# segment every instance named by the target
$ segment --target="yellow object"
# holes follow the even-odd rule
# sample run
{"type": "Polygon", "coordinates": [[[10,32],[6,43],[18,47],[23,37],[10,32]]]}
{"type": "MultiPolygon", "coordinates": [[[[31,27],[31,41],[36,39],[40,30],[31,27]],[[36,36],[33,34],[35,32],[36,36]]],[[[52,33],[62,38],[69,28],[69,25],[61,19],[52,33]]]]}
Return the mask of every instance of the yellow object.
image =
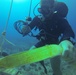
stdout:
{"type": "Polygon", "coordinates": [[[17,54],[13,54],[2,58],[0,60],[0,67],[3,68],[11,68],[24,65],[27,64],[28,64],[40,61],[48,58],[52,58],[58,55],[61,55],[63,51],[62,47],[58,45],[52,44],[54,45],[48,45],[38,48],[27,51],[18,53],[17,54]]]}

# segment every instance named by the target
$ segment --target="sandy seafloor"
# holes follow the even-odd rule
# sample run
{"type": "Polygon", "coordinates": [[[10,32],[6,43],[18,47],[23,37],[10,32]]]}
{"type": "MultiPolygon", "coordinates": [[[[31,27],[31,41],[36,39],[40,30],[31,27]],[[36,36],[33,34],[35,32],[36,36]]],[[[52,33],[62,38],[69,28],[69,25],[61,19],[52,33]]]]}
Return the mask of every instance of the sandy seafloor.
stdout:
{"type": "MultiPolygon", "coordinates": [[[[52,75],[53,72],[52,72],[51,64],[50,64],[50,59],[47,59],[45,60],[45,66],[46,66],[47,70],[48,73],[47,74],[44,72],[44,68],[41,66],[41,64],[38,62],[37,63],[33,63],[28,65],[24,65],[25,66],[17,67],[17,68],[12,68],[12,69],[5,69],[5,70],[3,70],[2,72],[0,72],[0,75],[52,75]]],[[[73,62],[69,62],[69,63],[62,59],[62,62],[61,62],[61,70],[62,70],[63,75],[76,75],[76,64],[74,65],[73,66],[71,65],[73,62]]],[[[0,71],[1,71],[1,70],[0,71]]]]}
{"type": "MultiPolygon", "coordinates": [[[[53,73],[50,62],[50,59],[45,59],[47,60],[43,60],[45,61],[45,65],[47,69],[48,74],[47,72],[47,74],[44,72],[44,69],[40,63],[38,62],[26,65],[15,68],[9,69],[1,69],[0,67],[0,75],[48,75],[52,75],[53,73]]],[[[61,68],[63,75],[76,75],[76,51],[75,49],[74,55],[75,65],[74,62],[70,61],[71,62],[64,61],[66,60],[61,59],[61,68]],[[72,64],[74,65],[71,65],[72,64]]],[[[28,50],[24,48],[19,46],[20,47],[13,47],[9,45],[9,47],[8,45],[6,49],[5,47],[3,51],[8,52],[10,54],[15,53],[19,53],[17,52],[28,50]]]]}
{"type": "MultiPolygon", "coordinates": [[[[53,75],[51,74],[53,73],[52,70],[50,63],[50,60],[49,59],[45,61],[45,65],[47,69],[48,73],[46,74],[45,73],[43,67],[39,64],[41,63],[35,63],[25,66],[24,70],[23,68],[20,68],[20,71],[18,75],[53,75]],[[20,72],[21,72],[21,73],[20,74],[20,72]]],[[[62,60],[61,67],[61,68],[63,75],[76,75],[76,68],[70,65],[66,62],[62,60]]]]}

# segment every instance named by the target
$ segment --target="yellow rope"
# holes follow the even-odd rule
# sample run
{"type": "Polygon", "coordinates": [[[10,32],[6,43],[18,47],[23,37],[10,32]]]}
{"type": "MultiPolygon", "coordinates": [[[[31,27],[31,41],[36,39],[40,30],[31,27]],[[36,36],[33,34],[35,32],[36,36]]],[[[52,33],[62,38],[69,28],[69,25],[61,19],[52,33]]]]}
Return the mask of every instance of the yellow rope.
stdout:
{"type": "Polygon", "coordinates": [[[0,60],[0,68],[8,68],[6,69],[11,68],[12,68],[24,65],[36,62],[49,58],[52,58],[58,55],[61,55],[63,51],[63,48],[61,46],[54,44],[50,45],[48,45],[38,48],[37,48],[30,50],[22,52],[15,54],[10,55],[2,58],[0,60]]]}
{"type": "MultiPolygon", "coordinates": [[[[65,61],[69,62],[67,61],[72,61],[73,59],[73,55],[71,56],[66,56],[65,54],[67,50],[69,54],[70,55],[73,50],[74,53],[74,49],[75,51],[76,49],[75,50],[73,44],[69,41],[67,40],[65,40],[63,41],[58,45],[56,44],[52,44],[37,48],[30,50],[29,50],[22,52],[14,54],[1,58],[0,59],[0,69],[6,68],[4,69],[8,68],[6,69],[11,68],[12,68],[24,65],[29,64],[40,61],[44,60],[48,58],[52,58],[56,56],[61,55],[64,59],[68,59],[65,61]],[[63,54],[64,52],[64,56],[63,54]]],[[[76,67],[76,61],[74,60],[75,63],[72,63],[72,65],[74,65],[76,67]]]]}

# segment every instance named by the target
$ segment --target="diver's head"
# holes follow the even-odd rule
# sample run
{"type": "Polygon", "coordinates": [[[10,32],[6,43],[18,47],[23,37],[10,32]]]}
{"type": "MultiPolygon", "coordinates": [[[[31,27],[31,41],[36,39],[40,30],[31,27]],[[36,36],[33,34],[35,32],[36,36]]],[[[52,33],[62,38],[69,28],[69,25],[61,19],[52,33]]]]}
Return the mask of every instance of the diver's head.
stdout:
{"type": "Polygon", "coordinates": [[[57,2],[54,6],[54,15],[56,15],[56,17],[65,18],[67,16],[68,12],[68,8],[66,4],[62,2],[57,2]]]}
{"type": "Polygon", "coordinates": [[[41,7],[37,10],[45,17],[46,17],[50,14],[48,13],[51,13],[52,8],[53,10],[55,0],[41,0],[40,5],[41,7]]]}
{"type": "Polygon", "coordinates": [[[61,2],[58,2],[54,0],[41,0],[41,9],[40,7],[39,12],[46,18],[50,18],[55,14],[56,17],[61,17],[62,18],[66,17],[68,12],[68,8],[65,3],[61,2]]]}
{"type": "Polygon", "coordinates": [[[44,7],[52,8],[54,4],[55,0],[41,0],[40,5],[41,3],[41,8],[46,8],[44,7]]]}

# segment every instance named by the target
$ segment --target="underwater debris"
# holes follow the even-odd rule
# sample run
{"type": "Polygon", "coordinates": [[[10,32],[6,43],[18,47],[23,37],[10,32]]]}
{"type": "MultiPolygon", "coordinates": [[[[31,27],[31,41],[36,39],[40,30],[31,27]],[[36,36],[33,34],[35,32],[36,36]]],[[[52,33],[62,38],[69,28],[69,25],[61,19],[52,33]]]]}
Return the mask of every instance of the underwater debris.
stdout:
{"type": "Polygon", "coordinates": [[[1,71],[0,70],[0,75],[16,75],[18,71],[18,69],[17,68],[13,68],[11,69],[5,69],[1,71]]]}
{"type": "Polygon", "coordinates": [[[34,63],[30,64],[30,66],[34,67],[38,66],[34,63]]]}
{"type": "Polygon", "coordinates": [[[0,75],[11,75],[3,72],[0,72],[0,75]]]}

